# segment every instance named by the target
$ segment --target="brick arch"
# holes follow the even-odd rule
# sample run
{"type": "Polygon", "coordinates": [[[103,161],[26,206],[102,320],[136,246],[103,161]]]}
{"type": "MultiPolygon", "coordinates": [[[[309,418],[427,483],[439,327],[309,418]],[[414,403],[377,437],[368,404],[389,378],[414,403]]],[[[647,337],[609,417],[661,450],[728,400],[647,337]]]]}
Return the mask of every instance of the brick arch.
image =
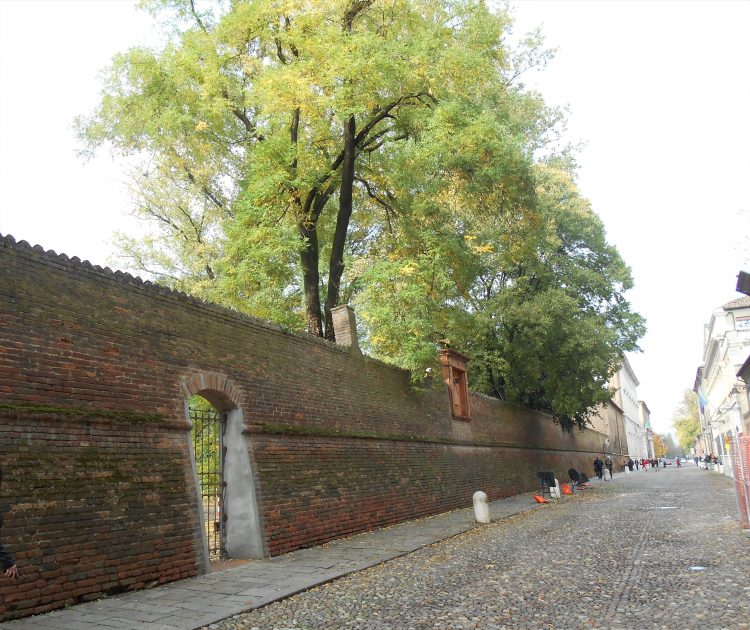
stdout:
{"type": "Polygon", "coordinates": [[[225,375],[219,373],[202,371],[183,378],[180,383],[180,388],[186,399],[196,394],[205,398],[219,411],[225,412],[242,407],[242,399],[241,390],[225,375]]]}

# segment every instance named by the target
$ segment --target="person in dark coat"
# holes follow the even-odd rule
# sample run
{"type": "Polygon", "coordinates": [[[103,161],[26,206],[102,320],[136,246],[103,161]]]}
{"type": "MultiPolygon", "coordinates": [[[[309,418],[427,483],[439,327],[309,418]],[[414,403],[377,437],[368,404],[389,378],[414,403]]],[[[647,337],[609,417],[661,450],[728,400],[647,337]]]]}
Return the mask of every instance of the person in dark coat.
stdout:
{"type": "Polygon", "coordinates": [[[627,464],[629,471],[633,471],[635,463],[634,462],[631,457],[629,459],[627,463],[627,464]]]}
{"type": "Polygon", "coordinates": [[[600,479],[602,479],[603,475],[603,467],[604,465],[601,459],[597,456],[593,463],[596,476],[600,479]]]}
{"type": "MultiPolygon", "coordinates": [[[[19,576],[17,567],[13,555],[5,549],[1,541],[0,542],[0,564],[2,568],[3,575],[14,580],[19,576]]],[[[2,484],[2,468],[0,468],[0,487],[2,484]]],[[[2,528],[2,516],[0,513],[0,531],[2,528]]]]}

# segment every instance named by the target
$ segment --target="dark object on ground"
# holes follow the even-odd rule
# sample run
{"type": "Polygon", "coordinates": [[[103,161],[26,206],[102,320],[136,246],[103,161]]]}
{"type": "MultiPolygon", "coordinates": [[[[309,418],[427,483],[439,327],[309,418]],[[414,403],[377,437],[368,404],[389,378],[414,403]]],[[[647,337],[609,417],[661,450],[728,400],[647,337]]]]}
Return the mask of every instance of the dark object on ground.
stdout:
{"type": "Polygon", "coordinates": [[[575,485],[580,486],[584,484],[589,482],[589,478],[582,472],[578,472],[575,468],[570,468],[568,471],[569,478],[575,485]]]}

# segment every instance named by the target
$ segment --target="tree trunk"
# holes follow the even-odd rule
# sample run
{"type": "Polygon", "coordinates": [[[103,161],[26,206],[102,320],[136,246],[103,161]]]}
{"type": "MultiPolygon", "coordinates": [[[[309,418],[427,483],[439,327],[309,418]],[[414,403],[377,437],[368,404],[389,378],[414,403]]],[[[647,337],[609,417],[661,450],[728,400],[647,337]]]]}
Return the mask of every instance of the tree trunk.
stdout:
{"type": "Polygon", "coordinates": [[[303,275],[303,282],[307,328],[307,332],[312,335],[323,337],[323,331],[320,304],[319,277],[319,246],[317,232],[317,225],[313,223],[307,223],[303,221],[298,226],[300,234],[305,241],[305,245],[300,254],[300,259],[303,275]]]}
{"type": "Polygon", "coordinates": [[[351,115],[344,125],[344,159],[342,165],[342,175],[339,198],[339,208],[329,263],[329,275],[325,308],[325,338],[335,342],[335,335],[332,322],[331,309],[337,305],[339,300],[341,279],[344,269],[344,253],[349,224],[353,208],[353,188],[355,169],[355,148],[356,123],[355,116],[351,115]]]}
{"type": "MultiPolygon", "coordinates": [[[[319,247],[317,233],[317,215],[309,216],[309,209],[302,207],[299,192],[296,188],[292,190],[292,194],[298,215],[298,228],[300,235],[304,242],[304,246],[300,253],[300,260],[303,277],[303,284],[306,318],[306,329],[309,334],[322,337],[323,333],[319,289],[319,247]]],[[[291,168],[295,175],[298,163],[296,152],[300,119],[300,109],[296,108],[293,113],[290,128],[290,141],[295,150],[291,164],[291,168]]]]}

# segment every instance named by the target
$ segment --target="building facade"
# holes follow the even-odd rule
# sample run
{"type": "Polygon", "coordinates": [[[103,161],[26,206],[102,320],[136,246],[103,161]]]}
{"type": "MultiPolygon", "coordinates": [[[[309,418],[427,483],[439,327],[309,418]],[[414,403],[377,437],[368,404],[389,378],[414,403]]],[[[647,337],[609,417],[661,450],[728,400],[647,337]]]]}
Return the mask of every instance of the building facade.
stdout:
{"type": "Polygon", "coordinates": [[[650,411],[645,402],[643,401],[638,401],[638,417],[640,426],[644,429],[646,444],[646,457],[650,459],[655,457],[655,453],[653,441],[653,433],[650,421],[650,411]]]}
{"type": "Polygon", "coordinates": [[[610,378],[609,385],[615,392],[609,404],[602,406],[590,422],[595,430],[608,436],[609,449],[610,453],[623,455],[625,460],[629,457],[634,458],[652,457],[653,445],[649,451],[646,426],[650,432],[649,410],[645,403],[638,400],[637,389],[639,382],[626,357],[623,355],[620,369],[610,378]],[[645,414],[645,423],[642,419],[641,407],[645,414]]]}
{"type": "Polygon", "coordinates": [[[731,474],[731,461],[728,438],[738,435],[743,429],[743,407],[741,397],[744,393],[742,383],[738,384],[737,375],[741,370],[750,350],[750,297],[743,297],[727,303],[713,311],[710,321],[704,328],[704,341],[703,364],[696,374],[695,391],[699,401],[703,431],[701,446],[704,450],[721,458],[726,474],[731,474]]]}
{"type": "Polygon", "coordinates": [[[649,457],[645,428],[640,421],[637,389],[639,382],[627,358],[623,355],[621,367],[610,380],[610,385],[616,389],[613,399],[623,411],[625,430],[629,456],[641,458],[649,457]]]}

